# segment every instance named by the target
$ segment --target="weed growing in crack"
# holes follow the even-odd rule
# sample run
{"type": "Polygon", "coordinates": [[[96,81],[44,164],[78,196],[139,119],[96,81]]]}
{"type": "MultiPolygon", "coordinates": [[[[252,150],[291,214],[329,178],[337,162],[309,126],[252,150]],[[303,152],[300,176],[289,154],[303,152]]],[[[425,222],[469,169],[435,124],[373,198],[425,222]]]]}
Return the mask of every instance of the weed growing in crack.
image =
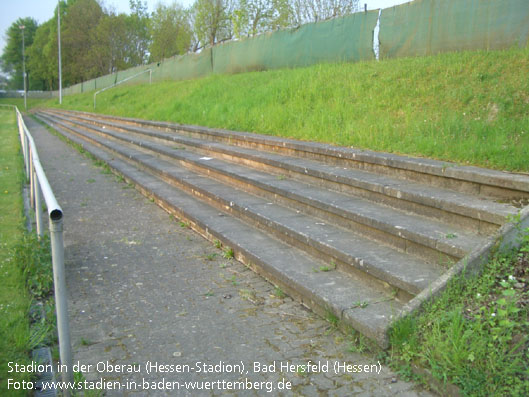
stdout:
{"type": "Polygon", "coordinates": [[[234,257],[234,252],[232,248],[228,247],[227,246],[223,252],[223,257],[226,259],[233,259],[234,257]]]}

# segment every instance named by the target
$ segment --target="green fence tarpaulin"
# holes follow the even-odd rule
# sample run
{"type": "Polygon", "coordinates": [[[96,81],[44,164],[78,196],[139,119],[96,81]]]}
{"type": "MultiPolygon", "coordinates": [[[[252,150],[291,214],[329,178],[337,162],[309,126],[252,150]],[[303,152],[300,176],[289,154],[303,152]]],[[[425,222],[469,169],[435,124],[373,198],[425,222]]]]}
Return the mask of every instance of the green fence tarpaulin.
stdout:
{"type": "Polygon", "coordinates": [[[212,48],[208,48],[197,54],[188,54],[167,59],[157,64],[153,64],[153,80],[183,80],[207,76],[212,73],[212,48]]]}
{"type": "MultiPolygon", "coordinates": [[[[68,87],[63,91],[66,95],[102,89],[150,68],[153,81],[190,79],[207,76],[212,73],[234,73],[248,71],[307,66],[322,62],[356,61],[373,59],[373,31],[377,21],[378,10],[358,13],[321,22],[307,24],[295,29],[280,30],[207,48],[200,53],[172,57],[161,62],[132,68],[68,87]]],[[[416,0],[409,3],[382,10],[379,35],[381,58],[427,55],[450,51],[481,49],[501,49],[516,45],[521,47],[527,45],[529,34],[529,0],[416,0]]],[[[131,80],[131,84],[148,82],[150,76],[146,73],[131,80]]]]}
{"type": "Polygon", "coordinates": [[[410,3],[382,10],[381,16],[379,37],[381,58],[430,55],[442,52],[479,49],[502,49],[517,45],[521,47],[527,44],[529,33],[529,0],[416,0],[410,3]]]}
{"type": "Polygon", "coordinates": [[[213,47],[213,73],[230,73],[246,71],[273,69],[288,67],[301,67],[323,62],[356,61],[373,59],[373,30],[376,24],[378,11],[372,11],[365,13],[358,13],[321,22],[306,24],[296,29],[282,30],[220,45],[213,47]]]}
{"type": "MultiPolygon", "coordinates": [[[[350,15],[322,22],[306,24],[296,29],[281,30],[204,49],[201,53],[176,56],[154,64],[138,66],[72,86],[64,91],[69,94],[98,90],[112,85],[144,70],[152,68],[152,81],[189,79],[207,76],[212,73],[232,73],[245,71],[307,66],[321,62],[356,61],[374,59],[372,46],[373,32],[377,19],[377,11],[369,11],[350,15]]],[[[147,83],[150,76],[146,73],[131,80],[131,83],[147,83]]]]}

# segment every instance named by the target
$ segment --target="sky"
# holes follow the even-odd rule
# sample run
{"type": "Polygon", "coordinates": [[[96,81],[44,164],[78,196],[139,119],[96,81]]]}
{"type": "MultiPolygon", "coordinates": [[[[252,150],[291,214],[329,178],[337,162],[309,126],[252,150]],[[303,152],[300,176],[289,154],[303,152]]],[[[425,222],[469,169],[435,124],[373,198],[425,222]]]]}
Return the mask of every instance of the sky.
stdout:
{"type": "MultiPolygon", "coordinates": [[[[54,10],[57,5],[57,0],[0,0],[0,48],[2,53],[6,43],[5,40],[6,32],[10,25],[19,18],[32,17],[40,24],[45,22],[53,16],[54,10]]],[[[360,4],[368,4],[368,9],[385,8],[408,2],[410,0],[360,0],[360,4]]],[[[101,3],[108,8],[114,9],[118,13],[130,13],[129,0],[102,0],[101,3]]],[[[169,4],[174,0],[142,0],[147,2],[149,12],[154,11],[155,7],[158,3],[169,4]]],[[[193,3],[193,0],[177,0],[177,2],[187,7],[193,3]]]]}

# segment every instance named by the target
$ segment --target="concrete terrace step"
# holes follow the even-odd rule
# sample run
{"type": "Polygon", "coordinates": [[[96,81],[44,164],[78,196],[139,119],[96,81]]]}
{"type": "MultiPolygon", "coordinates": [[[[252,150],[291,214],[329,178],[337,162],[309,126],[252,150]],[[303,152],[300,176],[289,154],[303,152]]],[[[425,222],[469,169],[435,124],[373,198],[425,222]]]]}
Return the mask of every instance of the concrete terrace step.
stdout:
{"type": "Polygon", "coordinates": [[[309,214],[313,214],[347,228],[352,228],[384,244],[388,244],[405,252],[412,253],[430,261],[437,262],[457,261],[478,244],[483,243],[483,238],[446,224],[399,211],[365,200],[326,190],[297,181],[280,179],[271,175],[212,158],[205,161],[201,155],[193,152],[178,150],[156,143],[143,140],[97,127],[88,127],[99,133],[148,149],[172,159],[182,161],[199,172],[210,174],[214,173],[217,178],[226,179],[235,187],[242,187],[247,190],[309,214]]]}
{"type": "Polygon", "coordinates": [[[212,241],[217,239],[234,250],[237,258],[279,286],[285,291],[322,315],[327,315],[330,311],[341,320],[373,339],[381,346],[387,346],[387,330],[393,317],[399,314],[403,306],[399,301],[365,283],[365,279],[337,271],[316,272],[324,263],[308,255],[304,252],[264,233],[235,218],[227,216],[192,196],[177,189],[149,173],[143,171],[129,163],[115,157],[106,151],[59,127],[53,126],[62,134],[72,141],[82,145],[86,150],[107,163],[116,172],[124,176],[127,180],[135,183],[139,190],[146,195],[154,198],[156,202],[169,212],[189,221],[194,229],[212,241]]]}
{"type": "Polygon", "coordinates": [[[331,312],[383,346],[387,346],[387,332],[393,320],[419,307],[432,290],[438,291],[451,275],[470,261],[474,264],[495,240],[491,237],[518,209],[501,199],[529,197],[529,177],[429,160],[418,159],[244,133],[59,110],[41,110],[38,117],[106,162],[117,172],[136,184],[137,188],[171,213],[190,222],[192,227],[211,240],[218,240],[234,249],[237,258],[278,285],[291,295],[320,313],[331,312]]]}
{"type": "Polygon", "coordinates": [[[294,246],[299,247],[326,262],[328,267],[333,267],[331,261],[346,271],[353,271],[357,274],[371,276],[366,281],[380,280],[404,292],[401,296],[406,300],[421,291],[443,273],[443,268],[434,264],[418,260],[412,256],[404,254],[383,245],[377,244],[361,236],[346,229],[333,226],[322,221],[249,194],[211,179],[199,175],[144,152],[93,136],[87,135],[86,132],[70,126],[71,131],[125,159],[132,160],[136,165],[193,194],[202,199],[206,198],[209,204],[219,209],[230,213],[263,229],[294,246]]]}
{"type": "Polygon", "coordinates": [[[92,123],[103,128],[107,127],[138,136],[149,137],[198,149],[206,153],[213,153],[222,158],[280,174],[285,174],[292,178],[296,178],[331,189],[370,199],[400,209],[447,222],[472,231],[478,231],[483,234],[490,234],[503,224],[508,216],[517,214],[517,208],[494,200],[446,189],[437,188],[427,185],[340,166],[326,164],[318,161],[263,152],[217,143],[131,126],[121,123],[102,122],[88,116],[74,114],[78,120],[92,123]]]}
{"type": "MultiPolygon", "coordinates": [[[[320,159],[328,163],[347,164],[352,168],[357,168],[400,177],[407,180],[414,180],[427,183],[433,186],[443,187],[479,195],[506,198],[529,197],[529,176],[471,166],[463,166],[453,163],[423,158],[419,158],[352,148],[336,146],[313,142],[307,142],[266,135],[197,126],[104,115],[96,115],[100,119],[125,123],[131,125],[148,126],[169,132],[181,132],[205,139],[227,142],[232,145],[244,146],[277,152],[295,154],[296,156],[320,159]]],[[[93,117],[92,113],[60,110],[62,112],[93,117]]]]}

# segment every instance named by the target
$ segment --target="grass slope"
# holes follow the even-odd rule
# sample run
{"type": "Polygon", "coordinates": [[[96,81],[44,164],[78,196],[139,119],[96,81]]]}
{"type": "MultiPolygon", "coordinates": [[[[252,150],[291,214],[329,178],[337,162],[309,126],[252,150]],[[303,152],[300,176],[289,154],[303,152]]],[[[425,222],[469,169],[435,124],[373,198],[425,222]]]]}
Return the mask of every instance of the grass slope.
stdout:
{"type": "Polygon", "coordinates": [[[29,364],[28,349],[30,342],[30,329],[28,313],[31,299],[26,289],[24,276],[13,259],[12,252],[23,236],[23,207],[21,193],[21,189],[23,181],[22,161],[20,155],[20,148],[14,111],[12,109],[0,108],[0,135],[1,139],[0,152],[0,210],[2,215],[0,219],[0,361],[0,395],[26,395],[27,391],[21,391],[7,390],[7,378],[18,381],[30,379],[30,374],[16,373],[8,373],[8,362],[16,362],[20,364],[29,364]]]}
{"type": "MultiPolygon", "coordinates": [[[[322,64],[300,69],[288,69],[230,75],[215,75],[199,80],[158,82],[152,85],[120,86],[99,94],[97,98],[97,111],[102,113],[225,128],[298,138],[383,151],[430,157],[506,170],[529,171],[529,48],[500,51],[478,51],[443,54],[435,56],[340,64],[322,64]]],[[[93,92],[63,98],[63,107],[70,109],[93,111],[93,92]]],[[[57,100],[50,100],[45,106],[58,106],[57,100]]]]}
{"type": "Polygon", "coordinates": [[[403,319],[394,326],[390,337],[391,343],[390,355],[401,363],[399,370],[408,374],[412,363],[429,369],[434,377],[442,382],[449,382],[458,385],[463,395],[476,396],[529,396],[529,228],[522,235],[522,244],[520,250],[497,253],[491,261],[485,265],[481,276],[469,278],[454,278],[446,290],[436,301],[428,303],[423,312],[403,319]]]}

